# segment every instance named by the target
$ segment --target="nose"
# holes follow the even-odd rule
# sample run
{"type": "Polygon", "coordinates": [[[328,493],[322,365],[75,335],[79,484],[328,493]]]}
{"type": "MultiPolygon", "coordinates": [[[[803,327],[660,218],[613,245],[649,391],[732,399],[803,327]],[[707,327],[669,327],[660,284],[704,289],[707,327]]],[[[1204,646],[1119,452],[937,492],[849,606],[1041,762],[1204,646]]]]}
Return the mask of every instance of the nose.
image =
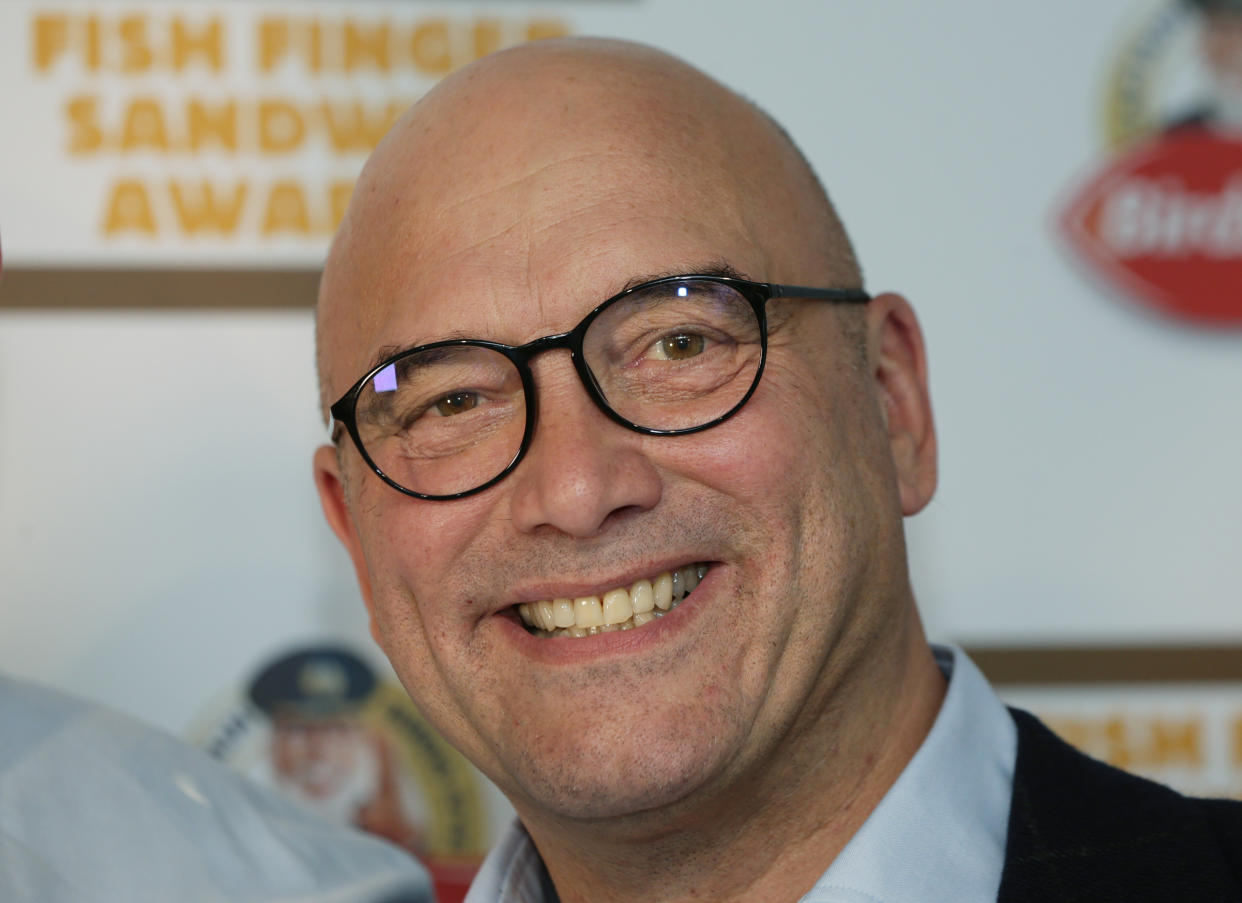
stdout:
{"type": "Polygon", "coordinates": [[[578,378],[567,355],[561,352],[545,356],[532,367],[538,392],[538,409],[534,435],[526,456],[508,479],[513,482],[511,501],[514,526],[526,533],[548,528],[580,539],[600,534],[611,521],[656,506],[662,494],[662,478],[642,447],[652,441],[613,422],[595,405],[578,378]]]}

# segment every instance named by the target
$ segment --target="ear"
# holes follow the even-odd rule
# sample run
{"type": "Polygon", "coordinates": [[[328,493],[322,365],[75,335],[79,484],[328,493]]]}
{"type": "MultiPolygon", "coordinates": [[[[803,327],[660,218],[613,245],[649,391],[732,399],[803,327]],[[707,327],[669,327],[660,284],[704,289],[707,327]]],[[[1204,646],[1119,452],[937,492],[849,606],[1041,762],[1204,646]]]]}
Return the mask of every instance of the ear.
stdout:
{"type": "Polygon", "coordinates": [[[325,444],[317,449],[313,458],[314,478],[326,521],[351,558],[362,597],[369,613],[371,634],[378,644],[380,640],[376,621],[371,582],[362,544],[355,527],[345,497],[344,485],[336,448],[325,444]]]}
{"type": "Polygon", "coordinates": [[[929,392],[925,346],[920,328],[911,305],[900,295],[888,293],[876,297],[867,306],[868,362],[887,431],[897,477],[903,514],[907,516],[917,513],[930,501],[937,483],[937,447],[929,392]]]}

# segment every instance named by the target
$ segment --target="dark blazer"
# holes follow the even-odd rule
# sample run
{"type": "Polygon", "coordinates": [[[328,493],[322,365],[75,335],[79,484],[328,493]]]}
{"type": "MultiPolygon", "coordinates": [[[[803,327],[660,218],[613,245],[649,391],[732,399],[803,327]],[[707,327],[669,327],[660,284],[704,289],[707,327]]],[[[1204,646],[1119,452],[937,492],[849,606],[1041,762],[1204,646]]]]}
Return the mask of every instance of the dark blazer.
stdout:
{"type": "Polygon", "coordinates": [[[1187,798],[1166,787],[1110,767],[1073,750],[1027,712],[1013,710],[1019,738],[1005,864],[997,903],[1239,903],[1242,899],[1242,802],[1187,798]]]}

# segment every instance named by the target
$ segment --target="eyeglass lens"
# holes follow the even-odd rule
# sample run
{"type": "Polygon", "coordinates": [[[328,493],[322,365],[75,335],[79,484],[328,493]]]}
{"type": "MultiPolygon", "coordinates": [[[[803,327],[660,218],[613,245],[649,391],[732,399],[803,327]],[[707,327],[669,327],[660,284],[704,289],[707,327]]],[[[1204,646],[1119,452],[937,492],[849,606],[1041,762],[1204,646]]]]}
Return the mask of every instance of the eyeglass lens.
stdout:
{"type": "MultiPolygon", "coordinates": [[[[761,327],[752,303],[736,289],[720,282],[689,279],[643,287],[602,308],[583,334],[582,356],[604,404],[621,418],[647,431],[678,431],[699,428],[728,414],[744,400],[756,380],[763,355],[761,327]]],[[[521,451],[528,414],[521,371],[503,352],[473,344],[424,349],[396,359],[369,379],[356,399],[355,420],[362,445],[378,469],[403,488],[425,495],[451,495],[470,491],[492,480],[508,468],[521,451]]]]}

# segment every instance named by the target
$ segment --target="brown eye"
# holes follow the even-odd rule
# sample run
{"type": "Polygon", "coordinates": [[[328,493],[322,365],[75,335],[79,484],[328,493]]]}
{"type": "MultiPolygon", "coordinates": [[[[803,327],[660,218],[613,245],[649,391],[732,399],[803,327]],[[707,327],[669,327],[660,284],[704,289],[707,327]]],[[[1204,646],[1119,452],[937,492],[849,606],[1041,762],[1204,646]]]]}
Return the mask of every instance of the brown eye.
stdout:
{"type": "Polygon", "coordinates": [[[683,360],[691,358],[703,353],[705,346],[704,336],[693,334],[681,333],[663,337],[658,342],[656,348],[657,356],[662,359],[669,360],[683,360]]]}
{"type": "Polygon", "coordinates": [[[477,403],[477,394],[470,392],[461,392],[447,396],[436,402],[435,407],[438,413],[443,416],[449,416],[464,413],[476,407],[477,403]]]}

